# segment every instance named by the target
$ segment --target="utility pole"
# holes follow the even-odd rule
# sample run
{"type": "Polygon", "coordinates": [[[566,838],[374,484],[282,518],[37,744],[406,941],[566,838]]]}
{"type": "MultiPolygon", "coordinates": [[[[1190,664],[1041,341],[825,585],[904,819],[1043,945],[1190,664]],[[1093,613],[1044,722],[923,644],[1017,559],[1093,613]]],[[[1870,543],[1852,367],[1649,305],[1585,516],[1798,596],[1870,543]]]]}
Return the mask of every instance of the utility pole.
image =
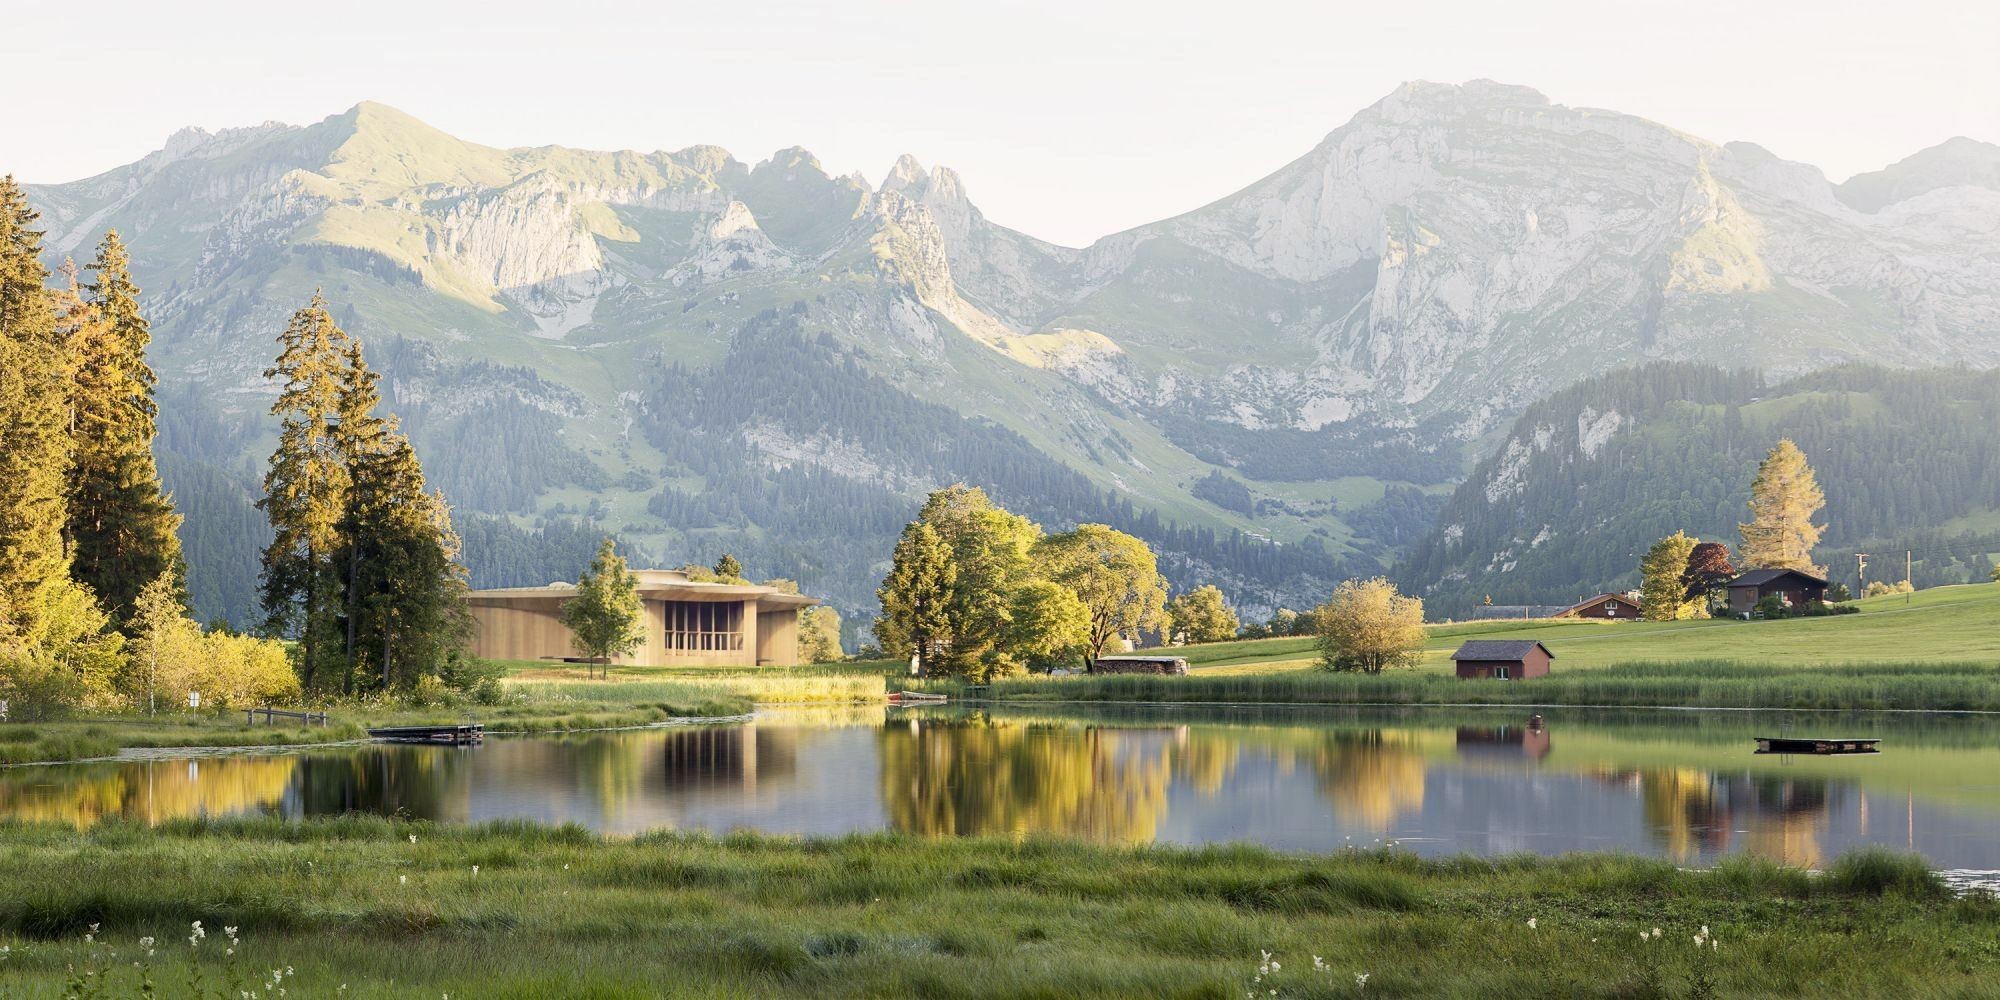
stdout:
{"type": "MultiPolygon", "coordinates": [[[[1904,582],[1914,588],[1912,573],[1913,554],[1912,550],[1906,550],[1906,573],[1904,582]]],[[[1911,601],[1913,593],[1906,593],[1906,607],[1911,601]]]]}
{"type": "Polygon", "coordinates": [[[1869,554],[1865,553],[1856,553],[1857,567],[1857,583],[1854,597],[1858,599],[1865,595],[1865,570],[1869,554]]]}

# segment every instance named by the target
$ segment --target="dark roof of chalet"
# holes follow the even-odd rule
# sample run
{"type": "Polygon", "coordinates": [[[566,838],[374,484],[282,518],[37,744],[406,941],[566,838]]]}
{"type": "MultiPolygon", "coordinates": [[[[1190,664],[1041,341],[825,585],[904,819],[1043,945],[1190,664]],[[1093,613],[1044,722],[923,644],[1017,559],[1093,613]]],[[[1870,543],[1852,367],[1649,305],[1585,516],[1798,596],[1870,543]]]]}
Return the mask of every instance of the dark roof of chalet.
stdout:
{"type": "Polygon", "coordinates": [[[1748,571],[1725,585],[1730,588],[1748,586],[1762,586],[1790,575],[1824,586],[1827,581],[1814,575],[1793,569],[1781,568],[1767,568],[1748,571]]]}
{"type": "Polygon", "coordinates": [[[1623,593],[1603,593],[1579,602],[1564,610],[1568,613],[1582,610],[1610,600],[1617,600],[1635,607],[1640,606],[1640,602],[1623,593]]]}
{"type": "Polygon", "coordinates": [[[1552,659],[1556,655],[1538,640],[1468,640],[1450,656],[1454,660],[1497,661],[1521,661],[1538,646],[1552,659]]]}

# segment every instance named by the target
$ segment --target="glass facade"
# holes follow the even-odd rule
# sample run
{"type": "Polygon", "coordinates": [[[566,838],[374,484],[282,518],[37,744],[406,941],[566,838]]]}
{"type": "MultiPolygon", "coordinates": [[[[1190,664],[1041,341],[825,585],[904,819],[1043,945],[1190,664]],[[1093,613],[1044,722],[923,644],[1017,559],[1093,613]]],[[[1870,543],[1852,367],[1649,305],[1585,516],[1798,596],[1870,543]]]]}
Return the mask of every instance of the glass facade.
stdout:
{"type": "Polygon", "coordinates": [[[717,602],[664,601],[664,638],[666,651],[673,652],[741,651],[744,647],[743,621],[744,605],[741,601],[717,602]]]}

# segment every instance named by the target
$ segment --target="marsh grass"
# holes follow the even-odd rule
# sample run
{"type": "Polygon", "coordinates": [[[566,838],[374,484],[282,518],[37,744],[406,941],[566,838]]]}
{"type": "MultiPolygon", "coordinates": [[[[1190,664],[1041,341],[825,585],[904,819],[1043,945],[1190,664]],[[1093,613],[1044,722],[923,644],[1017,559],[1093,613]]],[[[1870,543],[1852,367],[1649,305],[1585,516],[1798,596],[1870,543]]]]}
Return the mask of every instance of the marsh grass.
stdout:
{"type": "MultiPolygon", "coordinates": [[[[1824,876],[1741,859],[1698,873],[1660,862],[1613,856],[1425,860],[1394,850],[1297,857],[1250,847],[1102,847],[1057,840],[926,840],[884,834],[825,840],[656,833],[610,841],[575,826],[440,826],[352,816],[315,822],[179,820],[153,829],[113,822],[88,830],[1,824],[0,987],[10,997],[60,996],[70,970],[107,942],[164,941],[146,973],[162,984],[227,979],[220,948],[183,946],[191,920],[240,930],[248,970],[288,967],[294,995],[398,996],[848,996],[1237,997],[1266,950],[1279,961],[1268,983],[1286,996],[1352,996],[1364,972],[1369,996],[1635,996],[1648,954],[1668,995],[1683,995],[1696,970],[1685,942],[1705,924],[1722,940],[1707,969],[1718,995],[1968,995],[2000,990],[2000,964],[1992,950],[2000,909],[1985,896],[1955,902],[1919,863],[1889,855],[1842,859],[1824,876]],[[1635,952],[1636,933],[1657,925],[1671,932],[1654,953],[1635,952]]],[[[118,971],[105,996],[138,982],[133,971],[118,971]]]]}
{"type": "Polygon", "coordinates": [[[1402,672],[1371,676],[1304,670],[1281,673],[1165,677],[1140,675],[1017,678],[993,683],[984,695],[999,700],[1373,704],[1506,704],[1629,707],[1664,706],[1735,708],[1888,710],[1901,709],[2000,711],[2000,666],[1984,663],[1896,663],[1829,666],[1777,666],[1718,660],[1628,664],[1572,673],[1560,672],[1526,681],[1465,680],[1430,673],[1402,672]]]}

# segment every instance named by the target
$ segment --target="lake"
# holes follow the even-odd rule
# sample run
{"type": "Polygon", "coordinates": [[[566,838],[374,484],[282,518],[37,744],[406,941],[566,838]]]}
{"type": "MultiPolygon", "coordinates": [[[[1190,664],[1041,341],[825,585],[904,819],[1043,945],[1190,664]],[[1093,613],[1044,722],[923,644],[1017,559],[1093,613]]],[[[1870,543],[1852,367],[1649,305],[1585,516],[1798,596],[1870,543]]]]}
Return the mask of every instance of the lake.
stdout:
{"type": "Polygon", "coordinates": [[[1566,710],[1507,708],[1180,707],[887,709],[878,706],[760,712],[750,724],[523,737],[492,736],[482,747],[359,745],[297,751],[190,755],[0,770],[0,815],[88,825],[114,816],[148,823],[195,815],[321,816],[357,811],[462,823],[501,819],[578,823],[614,835],[659,828],[825,835],[890,829],[926,835],[1053,835],[1116,843],[1255,843],[1286,850],[1327,851],[1391,841],[1424,855],[1623,851],[1697,864],[1740,851],[1808,867],[1865,844],[1917,851],[1941,868],[2000,870],[2000,716],[1566,710]],[[1881,737],[1881,754],[1831,757],[1755,755],[1753,735],[1881,737]]]}

